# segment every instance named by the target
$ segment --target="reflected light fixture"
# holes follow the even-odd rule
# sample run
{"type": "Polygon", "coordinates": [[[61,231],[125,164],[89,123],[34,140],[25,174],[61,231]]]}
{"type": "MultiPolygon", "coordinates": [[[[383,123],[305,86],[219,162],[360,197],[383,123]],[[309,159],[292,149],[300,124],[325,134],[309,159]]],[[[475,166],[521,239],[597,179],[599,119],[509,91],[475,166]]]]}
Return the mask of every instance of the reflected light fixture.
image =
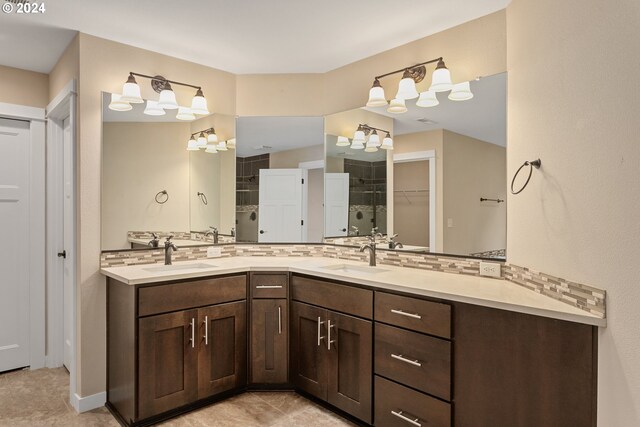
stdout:
{"type": "Polygon", "coordinates": [[[114,111],[128,111],[132,110],[133,106],[128,102],[124,101],[121,99],[121,95],[119,94],[112,93],[111,96],[111,100],[109,105],[108,108],[114,111]]]}
{"type": "Polygon", "coordinates": [[[145,103],[141,96],[140,86],[138,85],[134,76],[134,73],[130,73],[128,78],[123,87],[121,98],[121,100],[126,102],[133,103],[145,103]]]}
{"type": "Polygon", "coordinates": [[[370,135],[369,138],[367,145],[367,146],[371,146],[376,147],[380,146],[380,140],[379,135],[378,135],[376,130],[374,129],[370,135]]]}
{"type": "Polygon", "coordinates": [[[217,148],[220,151],[227,151],[227,148],[226,141],[223,140],[218,143],[217,148]]]}
{"type": "Polygon", "coordinates": [[[199,151],[199,147],[197,146],[197,142],[192,136],[189,140],[187,146],[187,151],[199,151]]]}
{"type": "Polygon", "coordinates": [[[396,114],[403,113],[407,111],[407,108],[404,100],[400,99],[393,99],[390,103],[388,109],[387,107],[387,112],[396,114]]]}
{"type": "Polygon", "coordinates": [[[389,132],[387,132],[385,138],[384,138],[381,146],[379,147],[382,149],[389,150],[393,150],[393,140],[391,137],[389,132]]]}
{"type": "MultiPolygon", "coordinates": [[[[351,149],[364,149],[365,152],[377,152],[380,147],[386,150],[393,150],[393,142],[389,131],[373,127],[366,124],[359,124],[354,136],[353,141],[351,145],[351,149]],[[378,131],[387,135],[385,137],[381,145],[378,131]],[[365,147],[364,143],[368,134],[368,139],[365,147]]],[[[340,138],[344,138],[348,141],[347,137],[337,137],[340,142],[340,138]]]]}
{"type": "Polygon", "coordinates": [[[205,151],[206,153],[215,154],[218,152],[217,146],[214,144],[207,144],[206,147],[205,151]]]}
{"type": "Polygon", "coordinates": [[[365,133],[363,128],[360,124],[354,135],[352,142],[352,147],[354,143],[359,145],[362,144],[366,141],[365,137],[365,133]]]}
{"type": "Polygon", "coordinates": [[[232,138],[227,141],[227,148],[236,150],[235,149],[236,147],[236,139],[234,138],[232,138]]]}
{"type": "Polygon", "coordinates": [[[431,90],[428,90],[421,93],[419,98],[416,103],[417,107],[431,107],[439,105],[439,102],[437,98],[436,93],[431,90]]]}
{"type": "Polygon", "coordinates": [[[144,111],[142,112],[146,115],[155,116],[161,116],[166,114],[165,110],[163,108],[159,107],[157,101],[149,100],[148,100],[144,111]]]}
{"type": "Polygon", "coordinates": [[[351,149],[357,150],[364,149],[365,147],[363,142],[361,141],[356,141],[354,140],[351,145],[351,149]]]}
{"type": "Polygon", "coordinates": [[[197,146],[202,149],[206,148],[207,144],[207,139],[204,133],[205,132],[200,132],[200,133],[196,141],[197,141],[197,146]]]}
{"type": "Polygon", "coordinates": [[[468,100],[473,98],[473,94],[470,89],[470,84],[467,80],[467,82],[458,83],[454,85],[448,97],[451,101],[463,101],[468,100]]]}
{"type": "Polygon", "coordinates": [[[217,143],[218,142],[218,138],[213,127],[207,132],[207,139],[208,143],[213,144],[217,143]]]}
{"type": "Polygon", "coordinates": [[[387,105],[387,99],[386,101],[384,90],[381,85],[379,79],[375,78],[371,90],[370,88],[369,97],[368,101],[366,105],[368,107],[377,107],[387,105]]]}
{"type": "Polygon", "coordinates": [[[175,119],[188,121],[195,120],[196,118],[189,107],[185,107],[181,106],[178,108],[178,112],[175,119]]]}
{"type": "Polygon", "coordinates": [[[338,136],[336,144],[336,146],[349,146],[350,144],[349,140],[347,137],[343,136],[338,136]]]}

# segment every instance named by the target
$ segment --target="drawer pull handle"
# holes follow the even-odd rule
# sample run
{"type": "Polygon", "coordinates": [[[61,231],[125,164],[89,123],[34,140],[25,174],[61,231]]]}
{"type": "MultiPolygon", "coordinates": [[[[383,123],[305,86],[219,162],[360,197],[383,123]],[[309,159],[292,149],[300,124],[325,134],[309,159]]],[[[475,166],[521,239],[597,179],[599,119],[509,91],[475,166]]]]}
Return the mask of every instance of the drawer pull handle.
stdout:
{"type": "Polygon", "coordinates": [[[328,324],[327,331],[328,329],[327,345],[327,349],[330,350],[331,350],[331,344],[336,342],[336,341],[331,339],[331,329],[335,327],[335,324],[331,324],[331,320],[328,320],[328,324]]]}
{"type": "Polygon", "coordinates": [[[278,329],[280,336],[282,333],[282,323],[281,306],[278,306],[278,329]]]}
{"type": "Polygon", "coordinates": [[[422,365],[419,361],[420,360],[412,360],[404,357],[403,355],[391,354],[392,359],[393,358],[412,365],[419,367],[423,366],[422,365]]]}
{"type": "Polygon", "coordinates": [[[412,318],[417,319],[423,319],[421,318],[423,317],[418,314],[408,313],[401,310],[395,309],[391,309],[391,312],[395,314],[401,315],[412,318]]]}
{"type": "Polygon", "coordinates": [[[317,346],[321,346],[321,340],[325,338],[324,336],[321,336],[321,325],[325,323],[322,320],[321,322],[321,317],[318,317],[317,320],[317,346]]]}
{"type": "Polygon", "coordinates": [[[284,287],[281,285],[258,285],[257,284],[256,289],[279,289],[284,287]]]}
{"type": "Polygon", "coordinates": [[[423,425],[417,421],[421,420],[419,418],[415,418],[413,419],[406,416],[403,411],[397,411],[391,410],[391,414],[417,427],[421,427],[423,425]]]}

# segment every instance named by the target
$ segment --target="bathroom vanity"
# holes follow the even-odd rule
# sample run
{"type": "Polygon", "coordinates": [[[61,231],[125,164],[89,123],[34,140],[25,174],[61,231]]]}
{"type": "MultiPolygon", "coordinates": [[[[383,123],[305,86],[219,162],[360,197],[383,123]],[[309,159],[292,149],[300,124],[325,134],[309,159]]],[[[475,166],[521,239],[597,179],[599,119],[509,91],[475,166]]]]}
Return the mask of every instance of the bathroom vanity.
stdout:
{"type": "Polygon", "coordinates": [[[102,269],[108,278],[108,408],[125,425],[149,425],[252,388],[296,390],[360,424],[380,426],[492,426],[595,425],[597,328],[602,319],[579,313],[571,307],[502,281],[384,266],[369,272],[362,264],[337,260],[247,257],[211,260],[187,268],[152,272],[148,266],[115,267],[102,269]]]}

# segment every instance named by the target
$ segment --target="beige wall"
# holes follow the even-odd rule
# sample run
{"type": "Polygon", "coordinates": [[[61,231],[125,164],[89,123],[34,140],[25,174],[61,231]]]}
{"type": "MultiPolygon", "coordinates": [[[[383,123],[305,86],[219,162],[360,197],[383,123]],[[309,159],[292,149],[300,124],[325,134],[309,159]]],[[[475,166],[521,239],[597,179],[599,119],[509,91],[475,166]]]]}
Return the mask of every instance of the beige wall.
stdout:
{"type": "MultiPolygon", "coordinates": [[[[106,299],[105,279],[99,272],[101,209],[100,201],[101,163],[102,158],[101,145],[102,124],[101,117],[101,92],[119,92],[130,71],[153,75],[160,74],[168,78],[202,85],[204,93],[208,100],[210,110],[221,114],[235,114],[235,76],[229,73],[80,33],[79,40],[80,77],[79,86],[79,109],[80,113],[79,138],[77,158],[78,164],[78,224],[79,248],[78,270],[79,308],[77,315],[77,341],[79,352],[77,363],[77,393],[81,396],[87,396],[104,391],[106,387],[106,299]]],[[[158,96],[152,90],[147,80],[139,79],[143,97],[148,98],[158,96]]],[[[186,104],[193,95],[191,90],[176,88],[178,101],[186,104]]]]}
{"type": "Polygon", "coordinates": [[[47,74],[39,73],[0,65],[0,102],[41,108],[45,108],[49,100],[48,93],[49,95],[49,79],[47,74]]]}
{"type": "Polygon", "coordinates": [[[400,154],[424,151],[434,150],[436,158],[436,251],[441,253],[444,243],[444,229],[443,225],[444,211],[444,200],[443,196],[444,192],[443,157],[443,130],[428,131],[395,136],[393,154],[400,154]]]}
{"type": "Polygon", "coordinates": [[[394,203],[393,207],[394,217],[393,233],[398,234],[397,241],[406,245],[429,246],[429,196],[428,192],[418,193],[408,192],[404,194],[396,191],[402,189],[406,190],[429,189],[429,164],[427,160],[412,162],[394,164],[394,203]]]}
{"type": "Polygon", "coordinates": [[[78,79],[79,75],[79,43],[80,37],[78,33],[69,44],[49,74],[49,93],[48,91],[49,100],[53,100],[72,79],[78,79]]]}
{"type": "MultiPolygon", "coordinates": [[[[184,141],[190,130],[190,123],[133,123],[109,122],[103,124],[102,213],[102,249],[118,249],[130,247],[127,241],[127,231],[139,230],[184,231],[189,230],[189,186],[189,152],[185,150],[184,141]],[[154,197],[160,190],[168,190],[169,200],[163,204],[156,203],[154,197]]],[[[204,157],[204,153],[198,152],[199,157],[204,157]]],[[[215,201],[213,193],[210,198],[215,201]]]]}
{"type": "Polygon", "coordinates": [[[270,154],[270,169],[289,168],[299,168],[299,163],[311,161],[324,160],[324,144],[296,149],[277,152],[270,154]]]}
{"type": "Polygon", "coordinates": [[[443,134],[443,164],[444,240],[443,253],[466,254],[506,248],[506,203],[480,202],[480,197],[506,200],[506,148],[445,130],[443,134]],[[449,220],[453,220],[453,227],[449,227],[449,220]]]}
{"type": "Polygon", "coordinates": [[[508,258],[510,262],[607,290],[607,328],[599,330],[598,405],[598,425],[609,427],[640,426],[640,335],[637,330],[640,323],[640,271],[637,264],[640,251],[640,147],[637,142],[640,131],[640,86],[638,82],[640,65],[640,3],[636,0],[625,0],[604,3],[593,0],[513,0],[507,10],[508,36],[508,178],[526,160],[541,158],[543,167],[534,173],[530,184],[521,194],[508,197],[508,258]]]}

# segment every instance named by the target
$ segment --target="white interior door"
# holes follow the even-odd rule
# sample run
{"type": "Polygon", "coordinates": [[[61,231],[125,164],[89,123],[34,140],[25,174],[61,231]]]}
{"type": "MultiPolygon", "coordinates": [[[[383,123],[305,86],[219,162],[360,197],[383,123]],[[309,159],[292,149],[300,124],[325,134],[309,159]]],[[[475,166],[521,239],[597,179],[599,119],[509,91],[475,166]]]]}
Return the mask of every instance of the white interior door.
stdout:
{"type": "Polygon", "coordinates": [[[30,290],[29,277],[29,213],[30,145],[29,122],[5,119],[0,119],[0,234],[4,243],[0,247],[0,372],[29,365],[30,314],[29,299],[30,290]]]}
{"type": "Polygon", "coordinates": [[[304,196],[303,189],[303,169],[261,169],[259,180],[259,224],[258,242],[304,242],[303,218],[304,220],[303,203],[304,196]]]}
{"type": "Polygon", "coordinates": [[[325,173],[325,236],[329,237],[340,236],[348,236],[349,199],[349,173],[325,173]]]}
{"type": "Polygon", "coordinates": [[[73,248],[74,228],[73,195],[73,143],[71,135],[70,121],[68,117],[63,123],[63,190],[64,194],[63,211],[63,245],[65,256],[62,260],[64,265],[63,270],[63,318],[64,323],[63,328],[64,332],[63,355],[63,363],[67,370],[71,370],[71,357],[72,353],[71,342],[71,338],[73,323],[73,272],[73,264],[70,257],[75,254],[70,254],[70,248],[73,248]]]}

